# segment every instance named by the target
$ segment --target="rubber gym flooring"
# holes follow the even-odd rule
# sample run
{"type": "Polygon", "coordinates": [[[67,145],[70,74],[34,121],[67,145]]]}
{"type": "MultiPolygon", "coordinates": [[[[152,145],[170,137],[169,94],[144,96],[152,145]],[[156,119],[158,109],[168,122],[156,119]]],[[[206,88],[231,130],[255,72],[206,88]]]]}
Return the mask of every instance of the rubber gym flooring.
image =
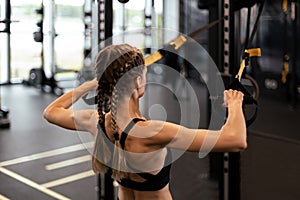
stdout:
{"type": "Polygon", "coordinates": [[[97,179],[91,171],[91,167],[89,150],[91,143],[81,140],[80,133],[65,130],[47,123],[43,118],[42,114],[45,107],[57,97],[54,95],[43,93],[38,89],[21,85],[15,85],[11,86],[1,86],[1,91],[3,102],[10,112],[9,115],[11,125],[9,129],[1,129],[0,140],[0,195],[0,199],[92,199],[96,199],[97,195],[97,179]]]}
{"type": "MultiPolygon", "coordinates": [[[[44,108],[58,96],[51,94],[43,93],[38,89],[21,85],[1,86],[2,104],[10,109],[9,117],[12,125],[9,129],[0,129],[0,199],[17,199],[44,199],[98,199],[97,177],[91,171],[90,153],[92,145],[92,139],[85,133],[65,130],[48,123],[43,119],[42,114],[44,108]]],[[[299,108],[293,111],[289,109],[286,102],[269,98],[262,98],[260,102],[259,113],[257,120],[249,129],[249,148],[242,153],[241,186],[241,196],[243,200],[250,199],[299,199],[300,195],[298,181],[300,177],[300,162],[299,158],[300,148],[300,113],[299,108]]],[[[197,155],[188,153],[174,163],[172,170],[171,189],[175,199],[204,199],[215,200],[219,199],[218,182],[209,178],[209,165],[208,157],[198,160],[197,155]]]]}
{"type": "MultiPolygon", "coordinates": [[[[87,133],[67,130],[57,127],[46,122],[43,118],[42,114],[45,107],[57,97],[53,94],[43,93],[39,89],[22,85],[10,85],[8,86],[1,86],[1,90],[3,106],[9,108],[9,117],[11,125],[9,129],[0,129],[0,199],[10,199],[14,200],[23,199],[39,200],[54,199],[73,199],[77,200],[86,199],[98,199],[98,176],[94,175],[91,170],[90,154],[92,147],[92,140],[87,133]]],[[[179,168],[173,167],[172,188],[175,198],[180,199],[190,196],[190,199],[209,196],[215,200],[218,195],[217,183],[208,179],[208,166],[207,157],[205,162],[200,162],[196,155],[188,154],[182,158],[178,165],[185,163],[194,170],[187,170],[184,174],[179,168]],[[189,190],[185,190],[183,186],[182,178],[188,181],[195,186],[189,190]],[[199,187],[208,188],[206,192],[196,193],[199,187]],[[197,168],[197,177],[194,173],[197,168]],[[196,158],[199,162],[193,162],[196,158]]]]}

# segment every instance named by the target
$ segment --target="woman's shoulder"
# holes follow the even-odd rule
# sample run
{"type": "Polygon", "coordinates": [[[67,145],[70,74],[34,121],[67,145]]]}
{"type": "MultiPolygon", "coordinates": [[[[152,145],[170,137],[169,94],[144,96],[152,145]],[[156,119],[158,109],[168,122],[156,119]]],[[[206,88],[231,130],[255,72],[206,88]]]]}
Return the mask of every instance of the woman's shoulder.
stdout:
{"type": "Polygon", "coordinates": [[[150,143],[154,143],[152,144],[158,143],[158,144],[167,142],[173,139],[180,129],[181,128],[185,128],[181,126],[180,125],[169,122],[157,120],[147,120],[145,121],[141,121],[137,123],[134,127],[131,135],[133,136],[140,137],[147,139],[150,143]]]}
{"type": "Polygon", "coordinates": [[[160,131],[164,131],[166,129],[172,128],[176,128],[183,127],[179,125],[171,122],[159,120],[155,120],[149,119],[151,120],[144,119],[146,120],[139,120],[138,125],[139,127],[144,128],[149,128],[149,130],[154,130],[159,132],[160,131]]]}

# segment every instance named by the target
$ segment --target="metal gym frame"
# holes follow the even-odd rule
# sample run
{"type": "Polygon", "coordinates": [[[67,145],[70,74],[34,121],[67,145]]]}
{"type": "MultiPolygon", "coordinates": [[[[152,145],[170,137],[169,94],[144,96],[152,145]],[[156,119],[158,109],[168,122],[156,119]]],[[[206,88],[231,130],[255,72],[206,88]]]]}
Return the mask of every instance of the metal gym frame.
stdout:
{"type": "MultiPolygon", "coordinates": [[[[11,32],[10,27],[11,22],[12,24],[11,15],[11,5],[10,0],[5,0],[3,5],[1,7],[1,19],[0,24],[4,23],[4,29],[0,30],[0,34],[5,34],[6,40],[5,44],[3,41],[2,45],[3,43],[5,47],[5,54],[4,58],[2,58],[4,61],[4,65],[7,66],[6,76],[7,78],[4,83],[10,84],[10,66],[11,60],[10,37],[11,32]]],[[[8,117],[9,111],[7,107],[2,106],[1,91],[1,84],[0,86],[0,129],[3,128],[9,128],[10,126],[10,121],[8,117]]],[[[2,73],[1,70],[3,69],[0,69],[0,82],[1,80],[2,73]]]]}
{"type": "MultiPolygon", "coordinates": [[[[234,41],[234,38],[237,37],[238,32],[234,20],[236,14],[230,11],[230,0],[217,0],[218,4],[217,8],[210,9],[210,20],[216,19],[225,18],[224,23],[220,23],[215,29],[210,30],[210,35],[209,39],[211,44],[209,48],[210,53],[212,52],[213,57],[218,66],[222,66],[223,70],[234,74],[234,68],[229,68],[229,66],[239,66],[239,60],[235,59],[240,57],[240,43],[230,42],[228,41],[234,41]],[[217,41],[215,39],[217,35],[217,41]]],[[[221,177],[218,177],[219,181],[219,196],[221,200],[234,199],[240,199],[240,179],[239,170],[240,166],[239,159],[239,153],[222,153],[221,158],[221,167],[219,167],[221,177]]],[[[95,7],[92,11],[98,13],[97,23],[98,30],[97,34],[99,49],[107,45],[110,40],[106,40],[112,36],[112,1],[97,0],[94,3],[95,7]]],[[[111,171],[104,175],[99,175],[98,183],[99,185],[99,199],[116,199],[115,192],[114,194],[113,181],[111,178],[111,171]]],[[[150,19],[152,18],[145,14],[145,19],[150,19]]],[[[146,26],[145,29],[150,28],[146,26]]],[[[153,7],[153,0],[152,5],[153,7]]]]}
{"type": "MultiPolygon", "coordinates": [[[[98,50],[100,50],[111,42],[111,40],[108,40],[112,37],[113,25],[113,2],[110,0],[93,0],[92,5],[92,14],[94,21],[94,23],[97,28],[95,32],[93,40],[97,42],[98,50]]],[[[98,199],[105,200],[112,200],[117,198],[115,195],[115,189],[113,185],[113,180],[111,177],[112,172],[110,171],[109,171],[105,174],[99,174],[98,177],[98,199]]],[[[92,55],[93,58],[96,55],[92,55]]]]}
{"type": "MultiPolygon", "coordinates": [[[[238,5],[236,0],[216,0],[208,6],[209,12],[209,21],[212,21],[223,18],[223,23],[221,23],[217,26],[211,29],[209,33],[209,52],[221,72],[224,83],[225,86],[231,85],[233,77],[232,74],[237,74],[238,68],[240,65],[242,53],[241,51],[242,45],[239,39],[241,35],[240,31],[241,27],[241,14],[238,10],[244,7],[252,7],[256,2],[254,1],[245,3],[253,5],[241,6],[244,4],[238,5]]],[[[241,177],[240,172],[240,153],[230,153],[226,152],[224,153],[211,153],[210,156],[210,174],[212,178],[216,178],[219,182],[219,200],[239,200],[241,197],[241,188],[240,181],[241,177]]]]}
{"type": "Polygon", "coordinates": [[[3,41],[1,42],[3,46],[2,47],[4,51],[5,55],[2,59],[1,64],[2,64],[8,67],[7,68],[4,73],[3,75],[1,71],[1,77],[0,77],[1,82],[7,84],[11,83],[10,67],[11,61],[10,59],[11,55],[10,45],[11,29],[11,23],[13,22],[11,19],[11,4],[10,0],[1,0],[3,3],[1,7],[1,20],[0,22],[1,26],[3,24],[4,25],[2,30],[0,30],[0,34],[3,34],[4,38],[5,36],[5,41],[3,41]],[[1,79],[5,78],[5,80],[1,80],[1,79]]]}
{"type": "MultiPolygon", "coordinates": [[[[97,29],[93,30],[92,39],[91,49],[87,49],[87,52],[89,52],[92,60],[95,58],[97,51],[92,50],[96,49],[100,50],[106,46],[112,44],[113,26],[113,1],[109,0],[92,0],[91,9],[90,8],[91,13],[87,13],[86,16],[92,16],[92,20],[97,29]]],[[[111,177],[112,171],[108,171],[105,175],[102,174],[98,175],[98,198],[102,200],[108,200],[117,199],[117,189],[116,185],[111,177]]],[[[145,36],[147,40],[151,40],[151,26],[154,24],[152,16],[154,13],[154,0],[146,0],[144,19],[145,17],[145,36]]],[[[151,50],[149,44],[145,44],[148,48],[144,49],[146,54],[150,54],[151,50]]],[[[127,3],[128,1],[119,0],[120,3],[127,3]]]]}

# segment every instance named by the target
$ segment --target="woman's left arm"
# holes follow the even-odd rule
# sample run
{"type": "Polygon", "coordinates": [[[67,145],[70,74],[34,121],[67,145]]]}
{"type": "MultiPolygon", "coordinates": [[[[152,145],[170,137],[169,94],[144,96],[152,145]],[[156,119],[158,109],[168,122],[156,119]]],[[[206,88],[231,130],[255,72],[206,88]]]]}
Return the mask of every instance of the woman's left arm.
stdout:
{"type": "Polygon", "coordinates": [[[67,129],[76,130],[88,131],[89,127],[87,125],[86,127],[82,126],[78,123],[74,120],[82,122],[81,124],[89,124],[84,122],[90,120],[95,114],[95,110],[83,110],[77,111],[69,109],[72,104],[73,104],[85,94],[88,92],[96,89],[98,85],[97,79],[93,79],[95,80],[88,81],[84,83],[78,87],[64,94],[58,98],[45,108],[43,115],[46,120],[51,123],[67,129]]]}

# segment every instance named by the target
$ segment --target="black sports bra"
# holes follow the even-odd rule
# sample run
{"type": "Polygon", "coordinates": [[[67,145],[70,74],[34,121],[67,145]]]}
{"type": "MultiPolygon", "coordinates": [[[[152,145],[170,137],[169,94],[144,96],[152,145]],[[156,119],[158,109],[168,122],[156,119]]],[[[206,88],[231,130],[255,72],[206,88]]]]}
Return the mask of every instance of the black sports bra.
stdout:
{"type": "MultiPolygon", "coordinates": [[[[128,179],[120,179],[122,180],[118,183],[123,186],[134,190],[143,191],[155,191],[159,190],[163,188],[169,183],[170,179],[170,174],[171,164],[169,164],[161,169],[158,173],[154,175],[149,173],[143,172],[135,173],[144,179],[146,180],[142,182],[139,182],[128,179]]],[[[125,142],[129,132],[137,122],[141,121],[145,121],[144,119],[136,118],[135,118],[131,120],[131,121],[127,126],[123,132],[121,133],[120,142],[122,149],[126,148],[125,147],[125,142]]],[[[171,153],[168,148],[166,159],[165,157],[165,163],[171,163],[171,153]]],[[[104,122],[99,124],[107,138],[109,138],[107,134],[105,129],[104,122]]]]}

